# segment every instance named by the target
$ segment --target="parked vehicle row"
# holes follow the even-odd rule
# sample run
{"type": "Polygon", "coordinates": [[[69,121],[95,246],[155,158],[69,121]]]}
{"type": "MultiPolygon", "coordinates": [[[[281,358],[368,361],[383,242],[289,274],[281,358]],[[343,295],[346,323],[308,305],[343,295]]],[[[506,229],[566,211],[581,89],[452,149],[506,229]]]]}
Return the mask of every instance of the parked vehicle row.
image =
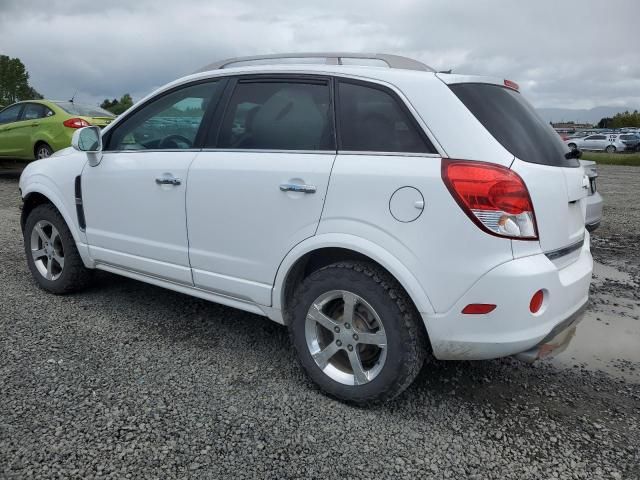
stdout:
{"type": "Polygon", "coordinates": [[[70,146],[73,133],[79,128],[91,125],[105,127],[115,118],[113,114],[100,108],[80,104],[70,101],[65,102],[42,100],[31,100],[13,104],[0,111],[0,157],[9,157],[30,160],[48,157],[54,152],[70,146]]]}
{"type": "Polygon", "coordinates": [[[634,134],[596,134],[583,137],[569,137],[563,141],[570,149],[575,150],[603,151],[610,153],[629,151],[640,151],[640,135],[634,134]]]}
{"type": "Polygon", "coordinates": [[[26,166],[20,180],[24,245],[30,270],[41,288],[60,295],[86,286],[92,269],[104,270],[269,317],[289,328],[293,346],[306,373],[325,391],[341,400],[364,403],[395,397],[413,381],[428,353],[440,359],[485,359],[513,355],[528,362],[565,348],[587,304],[592,268],[589,234],[584,227],[590,180],[578,160],[521,95],[515,82],[496,78],[440,73],[415,60],[389,55],[367,56],[386,63],[390,68],[344,65],[342,59],[362,58],[363,54],[312,54],[327,58],[321,65],[281,65],[271,55],[259,66],[233,67],[235,61],[221,62],[158,89],[101,131],[96,127],[79,128],[72,137],[73,147],[26,166]]]}

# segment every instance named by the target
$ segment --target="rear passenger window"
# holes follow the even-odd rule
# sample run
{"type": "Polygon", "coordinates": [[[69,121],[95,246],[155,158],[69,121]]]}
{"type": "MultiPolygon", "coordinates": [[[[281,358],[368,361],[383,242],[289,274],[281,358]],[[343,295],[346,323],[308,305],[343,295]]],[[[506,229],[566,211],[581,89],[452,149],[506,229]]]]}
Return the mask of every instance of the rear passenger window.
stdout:
{"type": "Polygon", "coordinates": [[[435,149],[419,131],[417,125],[395,97],[381,89],[348,82],[339,82],[339,106],[338,110],[341,146],[340,150],[353,151],[427,153],[435,153],[435,149]]]}
{"type": "Polygon", "coordinates": [[[335,150],[329,87],[327,82],[309,83],[281,80],[283,81],[267,81],[239,82],[232,95],[223,120],[218,142],[218,148],[241,149],[286,150],[335,150]]]}
{"type": "Polygon", "coordinates": [[[22,120],[31,120],[44,118],[48,109],[43,105],[39,104],[30,103],[26,105],[22,115],[22,120]]]}

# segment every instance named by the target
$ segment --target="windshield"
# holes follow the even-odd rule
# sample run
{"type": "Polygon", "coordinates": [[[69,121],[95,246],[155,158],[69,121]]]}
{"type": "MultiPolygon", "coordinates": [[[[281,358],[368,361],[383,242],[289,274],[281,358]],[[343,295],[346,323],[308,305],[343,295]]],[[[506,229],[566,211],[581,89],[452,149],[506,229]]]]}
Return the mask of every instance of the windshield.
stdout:
{"type": "Polygon", "coordinates": [[[567,167],[579,167],[579,161],[574,158],[568,159],[564,156],[569,150],[548,123],[540,118],[533,107],[515,90],[498,85],[478,83],[461,83],[450,85],[451,89],[464,104],[492,135],[498,141],[511,153],[518,158],[527,162],[545,165],[567,167]]]}
{"type": "Polygon", "coordinates": [[[69,114],[90,117],[105,117],[114,118],[114,115],[108,111],[103,109],[102,108],[79,104],[74,102],[55,102],[55,104],[61,108],[69,114]]]}

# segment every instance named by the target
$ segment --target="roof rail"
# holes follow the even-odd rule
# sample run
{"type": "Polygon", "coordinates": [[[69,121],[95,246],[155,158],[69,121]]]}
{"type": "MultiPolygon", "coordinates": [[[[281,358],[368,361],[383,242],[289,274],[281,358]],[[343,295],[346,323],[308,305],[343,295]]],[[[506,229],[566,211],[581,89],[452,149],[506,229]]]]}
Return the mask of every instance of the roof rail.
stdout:
{"type": "Polygon", "coordinates": [[[272,63],[277,64],[277,60],[293,59],[325,58],[325,64],[332,65],[341,65],[343,59],[354,59],[379,60],[387,64],[389,68],[436,72],[433,68],[423,63],[413,59],[397,55],[374,53],[323,52],[299,53],[287,53],[250,56],[231,58],[210,64],[200,69],[195,73],[226,68],[230,68],[233,64],[246,62],[276,60],[272,63]]]}

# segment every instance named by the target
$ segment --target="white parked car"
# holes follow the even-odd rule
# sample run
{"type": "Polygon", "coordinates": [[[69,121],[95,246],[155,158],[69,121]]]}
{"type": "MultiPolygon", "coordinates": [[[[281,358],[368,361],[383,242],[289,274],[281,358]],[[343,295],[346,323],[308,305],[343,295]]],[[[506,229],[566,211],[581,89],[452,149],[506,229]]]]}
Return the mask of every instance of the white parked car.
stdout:
{"type": "Polygon", "coordinates": [[[366,403],[395,397],[413,381],[428,354],[447,360],[478,360],[514,355],[528,362],[565,347],[587,303],[592,264],[584,216],[589,182],[577,159],[520,94],[515,83],[495,78],[438,73],[417,61],[390,55],[336,54],[295,54],[307,63],[285,64],[273,56],[223,62],[164,86],[134,106],[101,132],[92,126],[76,132],[72,148],[26,166],[19,183],[23,200],[22,223],[27,261],[34,278],[43,289],[60,295],[86,286],[92,269],[100,269],[268,317],[289,327],[293,346],[306,373],[326,392],[347,402],[366,403]]]}
{"type": "Polygon", "coordinates": [[[579,150],[602,151],[609,153],[621,152],[625,150],[626,146],[620,138],[620,134],[606,134],[595,134],[580,138],[569,138],[563,142],[572,150],[578,149],[579,150]]]}

